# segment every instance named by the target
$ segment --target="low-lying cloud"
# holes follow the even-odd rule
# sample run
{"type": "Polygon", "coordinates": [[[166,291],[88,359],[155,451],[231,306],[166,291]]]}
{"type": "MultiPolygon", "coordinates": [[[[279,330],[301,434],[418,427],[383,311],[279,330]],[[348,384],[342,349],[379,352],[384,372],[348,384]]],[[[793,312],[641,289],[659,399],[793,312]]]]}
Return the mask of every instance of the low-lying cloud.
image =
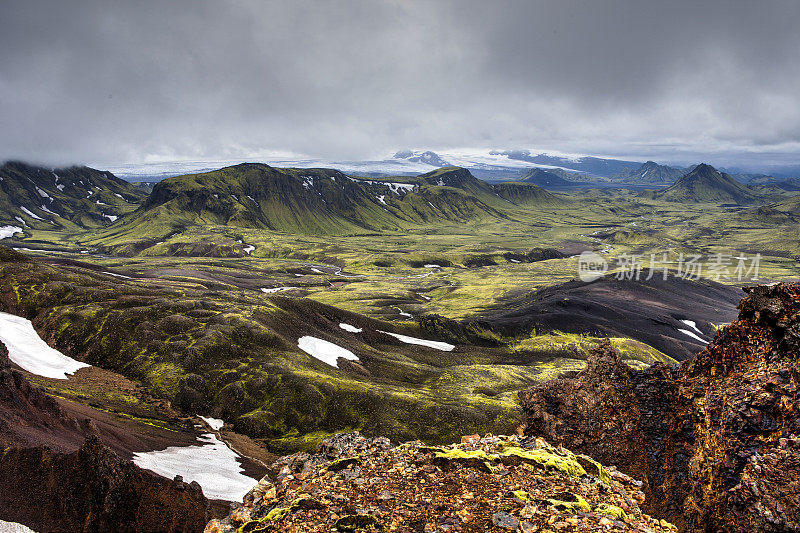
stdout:
{"type": "Polygon", "coordinates": [[[800,35],[793,26],[800,17],[800,4],[795,2],[685,1],[661,2],[619,1],[512,2],[345,0],[336,2],[179,0],[169,2],[104,0],[64,2],[13,0],[4,3],[0,30],[0,157],[57,163],[92,162],[108,164],[169,159],[218,159],[265,156],[278,152],[339,159],[376,158],[400,148],[524,148],[688,162],[701,159],[732,164],[794,163],[800,151],[800,35]]]}

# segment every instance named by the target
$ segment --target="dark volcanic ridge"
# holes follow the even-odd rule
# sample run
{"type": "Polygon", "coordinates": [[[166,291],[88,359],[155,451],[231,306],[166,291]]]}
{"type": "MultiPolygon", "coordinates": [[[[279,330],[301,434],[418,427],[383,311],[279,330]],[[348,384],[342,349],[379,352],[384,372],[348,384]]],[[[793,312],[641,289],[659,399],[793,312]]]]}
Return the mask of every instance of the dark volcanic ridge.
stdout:
{"type": "MultiPolygon", "coordinates": [[[[573,281],[544,288],[525,296],[501,302],[496,310],[481,318],[492,328],[507,334],[516,335],[533,331],[555,331],[617,337],[629,337],[645,343],[678,360],[685,360],[704,348],[714,335],[716,325],[727,323],[736,318],[736,306],[740,299],[741,290],[704,279],[692,281],[669,275],[665,281],[661,273],[657,273],[649,280],[618,280],[608,276],[591,282],[573,281]],[[681,320],[693,321],[693,327],[681,320]]],[[[641,278],[647,277],[646,271],[641,278]]]]}
{"type": "Polygon", "coordinates": [[[800,520],[800,412],[797,407],[800,393],[800,364],[797,356],[800,345],[800,283],[784,283],[747,288],[748,296],[740,302],[738,320],[720,330],[711,344],[694,358],[673,369],[658,363],[645,370],[634,370],[623,364],[618,353],[608,344],[594,350],[586,368],[575,378],[546,382],[520,394],[528,436],[539,436],[589,455],[606,464],[617,464],[624,472],[644,482],[643,490],[647,497],[646,510],[674,522],[682,531],[731,532],[774,532],[797,531],[800,520]]]}

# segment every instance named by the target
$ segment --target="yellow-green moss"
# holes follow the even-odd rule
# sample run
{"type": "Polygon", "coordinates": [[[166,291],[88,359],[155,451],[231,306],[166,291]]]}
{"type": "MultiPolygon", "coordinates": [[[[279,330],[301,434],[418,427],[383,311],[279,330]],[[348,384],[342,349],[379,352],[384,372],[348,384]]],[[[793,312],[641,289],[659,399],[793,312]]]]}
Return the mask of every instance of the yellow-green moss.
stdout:
{"type": "Polygon", "coordinates": [[[617,520],[623,520],[627,519],[627,515],[624,510],[617,506],[611,505],[605,503],[601,503],[595,507],[594,512],[605,514],[610,516],[617,520]]]}
{"type": "Polygon", "coordinates": [[[577,460],[574,455],[562,455],[542,449],[526,450],[516,446],[509,446],[500,453],[500,460],[504,462],[512,462],[516,460],[536,464],[543,468],[547,473],[561,473],[573,477],[578,477],[586,474],[586,471],[577,460]]]}
{"type": "Polygon", "coordinates": [[[579,511],[591,511],[591,508],[587,501],[580,496],[569,493],[569,496],[576,501],[566,501],[561,499],[551,498],[546,500],[548,504],[560,512],[573,514],[579,511]]]}

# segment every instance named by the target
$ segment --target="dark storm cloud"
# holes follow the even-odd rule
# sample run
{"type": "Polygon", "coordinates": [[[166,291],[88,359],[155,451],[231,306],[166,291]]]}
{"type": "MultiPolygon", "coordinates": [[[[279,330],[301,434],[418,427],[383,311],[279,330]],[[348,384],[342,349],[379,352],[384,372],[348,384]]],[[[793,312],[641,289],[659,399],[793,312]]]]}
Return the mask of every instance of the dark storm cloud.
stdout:
{"type": "Polygon", "coordinates": [[[736,163],[761,160],[795,161],[800,148],[800,37],[793,26],[800,17],[799,2],[494,1],[342,1],[330,2],[198,1],[10,1],[4,2],[0,26],[0,157],[59,162],[88,161],[109,163],[161,159],[248,157],[279,150],[335,158],[373,157],[401,147],[468,147],[535,148],[683,161],[715,158],[736,163]]]}

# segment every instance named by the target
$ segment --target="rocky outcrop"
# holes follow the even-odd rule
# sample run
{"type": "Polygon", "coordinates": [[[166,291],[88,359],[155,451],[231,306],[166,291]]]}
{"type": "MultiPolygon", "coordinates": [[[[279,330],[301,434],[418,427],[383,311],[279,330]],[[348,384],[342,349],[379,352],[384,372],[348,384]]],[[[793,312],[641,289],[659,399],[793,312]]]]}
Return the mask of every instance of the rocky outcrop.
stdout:
{"type": "Polygon", "coordinates": [[[103,445],[93,423],[87,419],[78,420],[67,413],[54,398],[33,385],[11,366],[6,347],[0,342],[0,481],[0,520],[24,524],[38,531],[196,531],[202,529],[209,517],[209,503],[196,482],[188,485],[180,480],[170,480],[141,469],[129,461],[125,461],[103,445]]]}
{"type": "Polygon", "coordinates": [[[90,436],[79,450],[68,454],[56,453],[45,447],[25,448],[6,448],[0,455],[0,477],[3,481],[3,489],[0,493],[0,519],[24,524],[38,531],[161,531],[188,532],[201,530],[208,518],[209,504],[197,483],[187,484],[179,480],[169,480],[141,469],[128,461],[123,461],[104,446],[96,436],[90,436]]]}
{"type": "Polygon", "coordinates": [[[541,439],[510,436],[463,437],[461,444],[442,447],[426,446],[417,441],[393,447],[386,438],[367,439],[355,432],[326,439],[315,454],[298,454],[281,459],[274,482],[265,478],[245,497],[244,506],[236,507],[225,520],[212,520],[206,527],[206,533],[267,531],[300,532],[436,531],[463,532],[505,531],[513,532],[599,530],[656,532],[676,530],[672,524],[646,516],[639,508],[644,496],[639,489],[640,483],[612,468],[605,467],[586,456],[576,455],[561,447],[553,447],[541,439]]]}
{"type": "Polygon", "coordinates": [[[649,500],[644,509],[675,522],[684,531],[792,531],[800,529],[800,418],[797,407],[800,372],[800,284],[779,284],[747,288],[748,296],[739,304],[739,319],[719,332],[713,342],[694,358],[674,369],[658,364],[646,370],[630,370],[608,344],[595,349],[586,369],[573,378],[542,384],[520,394],[524,414],[526,435],[541,435],[554,442],[588,454],[646,482],[642,488],[649,500]]]}
{"type": "Polygon", "coordinates": [[[72,451],[80,446],[91,429],[88,422],[81,423],[66,414],[55,399],[29,383],[21,373],[14,370],[11,365],[6,346],[0,341],[0,446],[20,446],[25,447],[38,445],[44,443],[60,451],[72,451]]]}

